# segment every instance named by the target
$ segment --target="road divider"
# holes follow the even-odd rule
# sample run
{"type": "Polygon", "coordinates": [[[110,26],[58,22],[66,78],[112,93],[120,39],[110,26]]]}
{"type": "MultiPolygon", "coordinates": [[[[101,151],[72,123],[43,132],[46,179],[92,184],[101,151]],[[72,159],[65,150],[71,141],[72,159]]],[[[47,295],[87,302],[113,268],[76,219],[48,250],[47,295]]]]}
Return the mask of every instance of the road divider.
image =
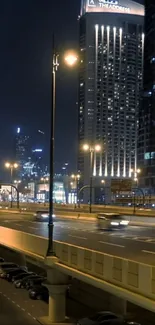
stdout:
{"type": "MultiPolygon", "coordinates": [[[[87,213],[82,212],[57,210],[56,209],[55,213],[58,218],[65,219],[70,219],[82,221],[91,222],[95,222],[97,218],[98,213],[87,213]]],[[[130,221],[130,225],[143,227],[155,227],[155,217],[148,215],[149,216],[142,215],[144,216],[130,215],[124,215],[125,219],[130,221]]],[[[0,216],[4,214],[11,220],[11,216],[12,216],[12,220],[14,216],[18,217],[19,220],[30,221],[36,221],[35,219],[34,212],[26,211],[23,212],[16,210],[9,209],[5,210],[1,209],[0,212],[0,216]]]]}

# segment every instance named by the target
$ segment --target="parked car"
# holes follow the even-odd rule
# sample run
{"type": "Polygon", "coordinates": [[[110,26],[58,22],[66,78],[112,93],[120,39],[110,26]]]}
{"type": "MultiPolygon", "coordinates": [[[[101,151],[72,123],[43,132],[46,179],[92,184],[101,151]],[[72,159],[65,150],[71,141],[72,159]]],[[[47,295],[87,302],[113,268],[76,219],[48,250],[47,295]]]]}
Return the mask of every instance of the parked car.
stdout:
{"type": "Polygon", "coordinates": [[[101,311],[96,313],[92,316],[81,319],[77,322],[77,325],[97,325],[104,324],[105,321],[112,320],[120,319],[117,315],[111,312],[107,311],[101,311]]]}
{"type": "Polygon", "coordinates": [[[8,269],[9,269],[13,268],[11,269],[19,267],[17,264],[9,262],[2,262],[4,263],[0,263],[0,277],[4,278],[3,277],[4,271],[8,269]]]}
{"type": "Polygon", "coordinates": [[[12,268],[6,268],[5,270],[5,268],[1,271],[0,276],[1,278],[6,279],[7,278],[7,274],[10,272],[17,270],[19,268],[14,268],[16,267],[12,268]]]}
{"type": "MultiPolygon", "coordinates": [[[[37,211],[34,215],[36,221],[48,222],[49,218],[49,212],[44,210],[42,211],[37,211]]],[[[55,220],[56,217],[53,213],[53,219],[55,220]]]]}
{"type": "Polygon", "coordinates": [[[42,277],[38,278],[33,278],[28,280],[26,285],[26,289],[28,290],[35,286],[40,285],[45,281],[46,281],[46,278],[42,277]]]}
{"type": "Polygon", "coordinates": [[[27,273],[26,269],[23,268],[25,267],[22,268],[17,268],[12,270],[8,270],[6,275],[6,279],[10,282],[12,281],[13,276],[19,275],[20,274],[24,272],[25,272],[26,275],[27,273]]]}
{"type": "Polygon", "coordinates": [[[27,282],[30,278],[31,279],[39,277],[39,276],[35,274],[32,274],[22,279],[15,281],[15,287],[18,288],[26,288],[27,282]]]}
{"type": "Polygon", "coordinates": [[[0,263],[3,263],[4,262],[4,258],[0,257],[0,263]]]}
{"type": "Polygon", "coordinates": [[[99,213],[97,219],[97,226],[99,230],[106,229],[112,230],[115,229],[122,229],[126,228],[129,224],[129,220],[127,220],[120,215],[116,213],[99,213]]]}
{"type": "Polygon", "coordinates": [[[32,299],[37,300],[35,299],[39,300],[43,300],[48,301],[49,296],[48,289],[45,287],[41,285],[36,285],[38,286],[35,286],[29,290],[29,297],[32,299]]]}
{"type": "Polygon", "coordinates": [[[32,272],[23,272],[25,273],[21,273],[17,275],[14,275],[12,278],[12,282],[14,282],[18,280],[21,280],[27,277],[27,276],[34,275],[34,273],[32,272]]]}

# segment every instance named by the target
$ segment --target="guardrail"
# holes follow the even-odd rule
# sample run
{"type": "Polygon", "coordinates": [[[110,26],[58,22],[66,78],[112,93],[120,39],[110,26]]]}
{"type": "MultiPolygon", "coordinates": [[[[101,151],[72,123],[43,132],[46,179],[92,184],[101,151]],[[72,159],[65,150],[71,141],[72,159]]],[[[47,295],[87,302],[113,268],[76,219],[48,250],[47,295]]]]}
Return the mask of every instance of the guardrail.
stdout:
{"type": "MultiPolygon", "coordinates": [[[[117,257],[100,252],[95,251],[61,242],[55,241],[54,244],[54,249],[59,260],[54,266],[65,273],[104,290],[119,296],[142,307],[155,312],[155,268],[154,266],[136,262],[122,258],[117,257]]],[[[45,238],[29,234],[19,231],[3,227],[0,227],[0,244],[8,247],[29,256],[34,257],[50,265],[50,257],[45,260],[48,243],[48,240],[45,238]]]]}
{"type": "MultiPolygon", "coordinates": [[[[107,212],[112,212],[129,215],[133,215],[133,207],[112,206],[106,205],[107,206],[99,205],[92,205],[92,212],[94,213],[107,212]]],[[[74,205],[69,205],[54,204],[55,213],[56,212],[62,211],[67,212],[88,213],[89,211],[88,205],[81,205],[81,209],[77,208],[75,209],[74,205]]],[[[44,205],[45,204],[31,203],[20,203],[20,211],[34,212],[38,210],[43,210],[47,211],[49,206],[48,204],[44,205]]],[[[153,209],[136,209],[135,214],[135,215],[140,216],[150,216],[155,217],[155,210],[153,209]]],[[[4,202],[0,202],[0,209],[4,208],[8,208],[10,212],[13,211],[17,210],[16,207],[16,203],[17,202],[13,203],[13,209],[9,209],[9,207],[9,203],[4,202]]]]}

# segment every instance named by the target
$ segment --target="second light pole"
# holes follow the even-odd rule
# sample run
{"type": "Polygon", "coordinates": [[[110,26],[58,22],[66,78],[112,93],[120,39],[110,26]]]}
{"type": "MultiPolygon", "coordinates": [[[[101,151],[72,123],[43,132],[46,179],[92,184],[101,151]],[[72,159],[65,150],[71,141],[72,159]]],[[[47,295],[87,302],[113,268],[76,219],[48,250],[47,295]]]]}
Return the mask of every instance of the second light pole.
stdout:
{"type": "Polygon", "coordinates": [[[93,186],[93,169],[94,155],[95,151],[97,153],[101,152],[101,145],[97,144],[93,146],[92,145],[84,144],[83,146],[83,150],[90,153],[90,184],[89,188],[90,186],[89,199],[89,211],[91,214],[92,210],[92,202],[93,186]]]}
{"type": "MultiPolygon", "coordinates": [[[[48,229],[49,227],[48,234],[48,246],[47,255],[52,256],[54,256],[53,241],[53,210],[54,206],[53,201],[53,192],[54,172],[54,152],[55,132],[55,121],[56,101],[56,75],[59,65],[59,55],[55,48],[55,40],[53,35],[53,39],[52,60],[52,72],[51,93],[51,122],[50,143],[50,168],[49,189],[49,218],[48,229]]],[[[65,55],[64,60],[67,65],[72,66],[77,62],[78,58],[73,52],[69,52],[65,55]]]]}

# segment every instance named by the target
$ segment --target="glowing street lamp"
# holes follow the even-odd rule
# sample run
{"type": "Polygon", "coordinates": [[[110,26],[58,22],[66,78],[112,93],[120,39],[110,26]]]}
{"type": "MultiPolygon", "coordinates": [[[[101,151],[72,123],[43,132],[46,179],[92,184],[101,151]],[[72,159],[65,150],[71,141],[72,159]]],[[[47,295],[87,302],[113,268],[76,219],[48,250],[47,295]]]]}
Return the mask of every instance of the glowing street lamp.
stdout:
{"type": "MultiPolygon", "coordinates": [[[[77,201],[78,203],[78,187],[79,181],[81,176],[78,174],[72,174],[71,177],[75,182],[76,191],[77,201]]],[[[76,201],[75,203],[75,209],[76,207],[76,201]]]]}
{"type": "MultiPolygon", "coordinates": [[[[17,163],[13,163],[7,162],[6,161],[5,166],[7,169],[10,169],[10,182],[12,185],[13,182],[13,170],[18,168],[19,165],[17,163]]],[[[12,186],[11,187],[11,206],[10,206],[12,209],[12,198],[13,200],[12,195],[12,186]]]]}
{"type": "Polygon", "coordinates": [[[46,183],[49,182],[49,177],[43,177],[39,180],[44,183],[44,207],[46,204],[46,183]]]}
{"type": "Polygon", "coordinates": [[[90,145],[86,143],[83,146],[83,151],[91,153],[90,154],[90,191],[89,196],[90,194],[89,203],[89,211],[91,214],[92,210],[92,196],[93,180],[93,165],[94,155],[95,151],[97,153],[101,152],[102,148],[100,144],[90,145]]]}
{"type": "Polygon", "coordinates": [[[73,66],[78,62],[78,55],[77,57],[76,53],[68,52],[67,53],[64,58],[65,62],[67,65],[72,67],[73,66]]]}
{"type": "Polygon", "coordinates": [[[134,176],[134,182],[135,180],[137,187],[138,185],[138,174],[142,173],[141,172],[141,169],[137,168],[139,169],[131,169],[131,174],[135,175],[134,176]]]}
{"type": "MultiPolygon", "coordinates": [[[[50,185],[49,194],[49,218],[48,231],[49,229],[48,236],[48,246],[47,255],[54,256],[53,243],[53,226],[54,228],[53,221],[53,210],[54,206],[53,199],[53,194],[54,186],[53,188],[54,176],[54,154],[55,134],[55,121],[56,101],[56,74],[58,70],[59,66],[59,55],[56,51],[55,48],[55,44],[54,35],[53,38],[53,45],[52,66],[52,83],[51,92],[52,90],[51,96],[52,100],[51,101],[51,122],[50,143],[50,177],[49,181],[50,185]]],[[[71,52],[67,52],[64,57],[64,61],[68,66],[72,67],[76,64],[78,60],[78,56],[72,51],[71,52]]]]}

